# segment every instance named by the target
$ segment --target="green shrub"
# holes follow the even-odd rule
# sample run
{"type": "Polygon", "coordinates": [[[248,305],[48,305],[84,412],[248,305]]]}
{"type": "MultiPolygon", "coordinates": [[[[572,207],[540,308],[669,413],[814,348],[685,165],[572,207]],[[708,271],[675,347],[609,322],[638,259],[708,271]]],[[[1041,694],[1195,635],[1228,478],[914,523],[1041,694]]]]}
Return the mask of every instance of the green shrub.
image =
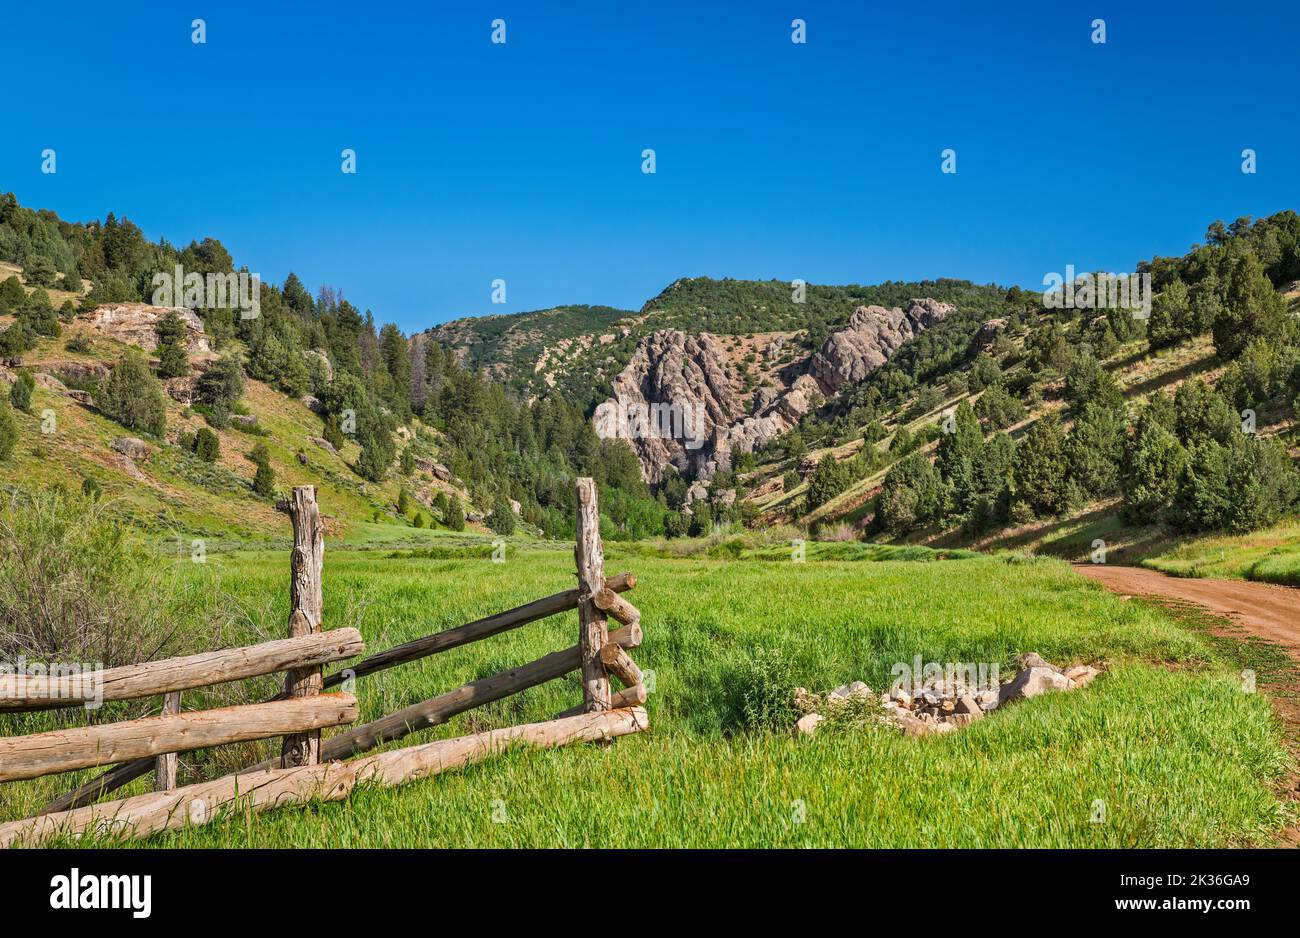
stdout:
{"type": "Polygon", "coordinates": [[[28,371],[20,371],[10,390],[10,402],[14,408],[27,413],[31,413],[31,402],[35,384],[34,379],[28,371]]]}
{"type": "Polygon", "coordinates": [[[2,397],[0,397],[0,461],[7,460],[12,453],[18,438],[18,426],[9,403],[2,397]]]}
{"type": "Polygon", "coordinates": [[[161,387],[150,371],[142,355],[132,351],[119,361],[102,383],[96,395],[96,404],[103,413],[129,429],[161,436],[165,429],[165,405],[161,387]]]}

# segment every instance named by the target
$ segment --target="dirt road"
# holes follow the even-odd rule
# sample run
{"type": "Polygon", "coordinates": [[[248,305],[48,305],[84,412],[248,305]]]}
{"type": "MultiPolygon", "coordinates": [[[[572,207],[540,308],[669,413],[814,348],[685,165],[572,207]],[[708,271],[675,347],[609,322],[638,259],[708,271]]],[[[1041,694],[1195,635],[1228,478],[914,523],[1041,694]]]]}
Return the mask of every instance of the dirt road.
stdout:
{"type": "Polygon", "coordinates": [[[1100,582],[1109,589],[1122,595],[1159,596],[1200,604],[1216,614],[1226,616],[1251,633],[1284,646],[1294,659],[1300,662],[1300,589],[1247,581],[1172,577],[1153,570],[1137,567],[1084,563],[1074,565],[1079,573],[1100,582]]]}

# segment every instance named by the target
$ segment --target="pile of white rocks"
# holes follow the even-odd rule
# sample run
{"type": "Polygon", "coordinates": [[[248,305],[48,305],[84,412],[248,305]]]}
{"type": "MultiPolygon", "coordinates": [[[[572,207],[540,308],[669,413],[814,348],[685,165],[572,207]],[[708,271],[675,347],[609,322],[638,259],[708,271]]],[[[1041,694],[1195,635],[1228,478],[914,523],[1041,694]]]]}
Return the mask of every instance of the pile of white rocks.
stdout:
{"type": "Polygon", "coordinates": [[[1070,691],[1085,686],[1101,673],[1097,667],[1078,663],[1064,669],[1052,664],[1036,653],[1028,653],[1017,657],[1018,671],[1010,680],[994,687],[971,686],[955,678],[936,677],[926,681],[920,688],[898,688],[877,694],[864,682],[858,681],[837,688],[824,695],[813,694],[804,688],[795,688],[795,706],[804,713],[795,725],[798,733],[812,735],[827,717],[850,712],[866,721],[892,725],[909,737],[951,732],[982,719],[986,713],[1008,703],[1053,691],[1070,691]]]}

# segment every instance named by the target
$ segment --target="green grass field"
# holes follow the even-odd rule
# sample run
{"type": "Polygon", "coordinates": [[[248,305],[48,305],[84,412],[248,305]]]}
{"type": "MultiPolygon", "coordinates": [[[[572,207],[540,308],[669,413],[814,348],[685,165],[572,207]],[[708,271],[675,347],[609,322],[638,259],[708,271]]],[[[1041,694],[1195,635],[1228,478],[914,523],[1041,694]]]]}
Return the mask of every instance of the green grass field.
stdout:
{"type": "MultiPolygon", "coordinates": [[[[1054,560],[984,557],[937,561],[810,559],[804,562],[634,556],[609,545],[607,571],[635,570],[641,583],[630,597],[643,611],[646,640],[633,657],[654,675],[650,732],[608,745],[510,753],[475,767],[394,789],[360,790],[348,802],[221,818],[212,825],[152,838],[144,846],[289,847],[980,846],[1204,847],[1270,843],[1286,820],[1274,786],[1289,768],[1280,728],[1265,697],[1243,693],[1234,669],[1198,634],[1157,609],[1113,597],[1054,560]],[[855,678],[883,688],[895,661],[996,662],[1009,672],[1013,656],[1031,649],[1056,662],[1105,661],[1110,671],[1084,691],[1021,702],[951,736],[911,739],[884,728],[842,729],[797,739],[784,727],[754,726],[752,700],[784,695],[797,684],[821,691],[855,678]],[[1095,801],[1105,803],[1105,821],[1092,822],[1095,801]]],[[[506,563],[339,549],[331,542],[324,567],[328,626],[357,624],[373,651],[574,585],[572,553],[548,549],[519,550],[506,563]]],[[[577,617],[571,612],[440,656],[357,681],[364,720],[575,642],[577,617]]],[[[222,553],[186,570],[205,590],[238,605],[250,639],[279,635],[287,615],[287,553],[280,551],[222,553]]],[[[406,739],[405,744],[548,717],[581,699],[573,674],[406,739]]],[[[68,776],[3,786],[5,819],[29,814],[70,781],[68,776]]],[[[182,756],[182,783],[271,749],[266,743],[182,756]]],[[[34,731],[51,717],[37,714],[5,732],[34,731]]],[[[269,679],[249,693],[271,691],[269,679]]]]}

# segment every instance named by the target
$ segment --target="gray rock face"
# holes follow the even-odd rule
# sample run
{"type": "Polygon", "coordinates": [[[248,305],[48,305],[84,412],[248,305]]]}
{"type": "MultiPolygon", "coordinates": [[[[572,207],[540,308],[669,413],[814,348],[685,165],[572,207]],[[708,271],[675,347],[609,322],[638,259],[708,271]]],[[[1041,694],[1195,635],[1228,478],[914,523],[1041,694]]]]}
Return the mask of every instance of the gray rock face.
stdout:
{"type": "Polygon", "coordinates": [[[593,418],[599,435],[605,438],[620,437],[628,439],[640,458],[643,478],[652,484],[661,481],[670,465],[684,476],[708,482],[718,471],[730,468],[732,453],[749,452],[789,430],[799,418],[821,402],[822,395],[816,381],[806,375],[799,376],[788,389],[764,388],[756,393],[750,413],[746,414],[739,380],[728,363],[721,343],[709,333],[692,336],[676,330],[663,330],[641,340],[626,367],[613,381],[614,396],[599,406],[593,418]]]}
{"type": "Polygon", "coordinates": [[[860,381],[887,361],[902,344],[946,317],[956,307],[928,298],[913,300],[906,311],[875,306],[858,307],[844,329],[832,334],[810,360],[810,371],[828,394],[847,384],[860,381]]]}
{"type": "Polygon", "coordinates": [[[150,450],[143,440],[136,437],[125,436],[115,439],[111,445],[113,450],[133,460],[147,460],[150,455],[150,450]]]}
{"type": "Polygon", "coordinates": [[[186,352],[190,355],[209,355],[212,350],[201,320],[192,310],[185,308],[156,307],[148,304],[127,303],[102,305],[84,315],[84,319],[98,331],[121,342],[135,345],[147,351],[156,351],[158,344],[156,329],[157,322],[168,312],[175,312],[185,326],[186,332],[184,342],[186,352]]]}

